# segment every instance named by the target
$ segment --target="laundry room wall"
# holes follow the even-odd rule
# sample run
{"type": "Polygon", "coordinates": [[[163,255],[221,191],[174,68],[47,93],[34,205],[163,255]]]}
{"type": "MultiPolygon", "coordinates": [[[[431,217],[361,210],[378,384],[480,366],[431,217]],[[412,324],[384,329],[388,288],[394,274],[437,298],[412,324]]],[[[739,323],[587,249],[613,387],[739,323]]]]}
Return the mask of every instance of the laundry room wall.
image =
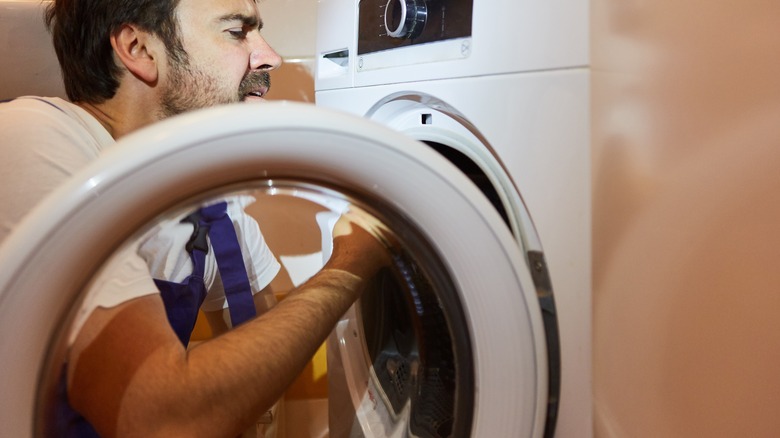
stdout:
{"type": "Polygon", "coordinates": [[[267,96],[268,100],[288,100],[314,103],[314,82],[313,75],[315,48],[316,22],[316,12],[317,0],[259,0],[261,14],[264,20],[263,35],[267,41],[283,58],[284,62],[280,69],[272,72],[271,81],[272,85],[271,90],[267,96]]]}
{"type": "Polygon", "coordinates": [[[0,0],[0,61],[0,101],[26,95],[36,95],[66,98],[59,67],[51,40],[43,22],[43,8],[49,1],[31,0],[0,0]]]}
{"type": "Polygon", "coordinates": [[[591,0],[593,185],[595,430],[598,437],[775,437],[780,429],[780,372],[780,317],[780,141],[780,2],[753,0],[735,2],[591,0]]]}

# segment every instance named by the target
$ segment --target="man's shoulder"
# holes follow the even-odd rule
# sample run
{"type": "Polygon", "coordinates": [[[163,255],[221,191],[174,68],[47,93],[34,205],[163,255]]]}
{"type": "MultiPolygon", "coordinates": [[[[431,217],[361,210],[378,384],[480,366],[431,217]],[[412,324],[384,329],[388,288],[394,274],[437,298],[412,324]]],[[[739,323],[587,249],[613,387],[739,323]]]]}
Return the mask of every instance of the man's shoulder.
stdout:
{"type": "Polygon", "coordinates": [[[0,131],[11,136],[15,136],[23,140],[38,141],[42,138],[56,137],[63,141],[70,141],[85,147],[98,151],[109,145],[115,141],[96,118],[77,105],[60,98],[54,97],[23,96],[4,103],[0,104],[0,131]]]}
{"type": "Polygon", "coordinates": [[[58,98],[31,96],[26,96],[0,103],[0,123],[5,129],[22,128],[28,128],[32,125],[41,126],[49,124],[70,124],[76,121],[74,109],[75,105],[62,99],[58,98]]]}
{"type": "Polygon", "coordinates": [[[6,112],[11,111],[41,111],[45,112],[52,111],[57,111],[61,113],[66,113],[74,109],[75,105],[63,99],[56,97],[30,96],[22,96],[11,100],[5,101],[0,104],[0,111],[6,112]]]}

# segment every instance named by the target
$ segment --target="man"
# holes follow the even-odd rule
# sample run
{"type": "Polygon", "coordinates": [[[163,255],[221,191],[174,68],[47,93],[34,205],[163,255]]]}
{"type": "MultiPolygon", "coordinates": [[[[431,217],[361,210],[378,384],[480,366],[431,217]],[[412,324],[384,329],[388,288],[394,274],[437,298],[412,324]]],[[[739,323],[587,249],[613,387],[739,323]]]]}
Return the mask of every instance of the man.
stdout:
{"type": "MultiPolygon", "coordinates": [[[[282,62],[260,35],[261,21],[255,0],[56,0],[46,13],[71,104],[58,99],[20,99],[0,106],[0,124],[6,156],[2,170],[7,179],[0,192],[4,208],[0,221],[0,240],[46,194],[118,138],[161,119],[190,110],[223,103],[261,100],[269,88],[268,73],[282,62]],[[37,126],[33,129],[21,123],[33,117],[37,126]]],[[[70,405],[83,415],[101,436],[237,436],[273,404],[302,369],[340,317],[357,298],[365,281],[385,262],[384,249],[375,234],[341,220],[334,231],[333,254],[324,269],[270,311],[187,351],[168,323],[162,299],[158,293],[143,294],[117,305],[97,307],[86,319],[69,352],[67,386],[70,405]]]]}

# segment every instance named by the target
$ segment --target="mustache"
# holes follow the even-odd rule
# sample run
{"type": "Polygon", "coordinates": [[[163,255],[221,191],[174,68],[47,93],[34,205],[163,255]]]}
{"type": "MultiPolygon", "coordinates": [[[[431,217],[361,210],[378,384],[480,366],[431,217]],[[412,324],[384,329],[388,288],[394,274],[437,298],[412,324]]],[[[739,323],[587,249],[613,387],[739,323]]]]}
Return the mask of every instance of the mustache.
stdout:
{"type": "Polygon", "coordinates": [[[243,96],[250,92],[260,90],[258,89],[265,88],[270,89],[271,85],[270,74],[264,71],[250,71],[245,75],[240,84],[239,89],[240,96],[243,96]]]}

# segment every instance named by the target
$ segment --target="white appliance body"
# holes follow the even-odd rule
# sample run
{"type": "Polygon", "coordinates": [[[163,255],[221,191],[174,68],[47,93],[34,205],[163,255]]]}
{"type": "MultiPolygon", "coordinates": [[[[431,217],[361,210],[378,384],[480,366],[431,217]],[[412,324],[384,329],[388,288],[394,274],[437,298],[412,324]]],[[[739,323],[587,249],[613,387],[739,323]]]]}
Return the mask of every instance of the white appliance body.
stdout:
{"type": "MultiPolygon", "coordinates": [[[[494,183],[508,211],[516,204],[526,204],[510,220],[515,236],[525,251],[543,250],[555,298],[559,330],[561,362],[560,399],[555,436],[580,437],[591,436],[591,221],[588,40],[588,1],[580,0],[525,1],[501,0],[462,2],[425,2],[429,9],[415,19],[411,11],[424,3],[416,0],[319,0],[317,71],[315,76],[316,104],[341,110],[376,120],[415,139],[456,149],[476,162],[494,183]],[[455,37],[415,44],[414,38],[394,37],[427,19],[433,23],[434,13],[447,14],[441,3],[453,10],[456,3],[470,9],[471,29],[455,37]],[[366,31],[366,15],[377,15],[370,29],[376,28],[376,36],[366,31]],[[367,42],[385,44],[379,50],[367,49],[367,42]]],[[[445,34],[444,17],[435,22],[445,34]]]]}

